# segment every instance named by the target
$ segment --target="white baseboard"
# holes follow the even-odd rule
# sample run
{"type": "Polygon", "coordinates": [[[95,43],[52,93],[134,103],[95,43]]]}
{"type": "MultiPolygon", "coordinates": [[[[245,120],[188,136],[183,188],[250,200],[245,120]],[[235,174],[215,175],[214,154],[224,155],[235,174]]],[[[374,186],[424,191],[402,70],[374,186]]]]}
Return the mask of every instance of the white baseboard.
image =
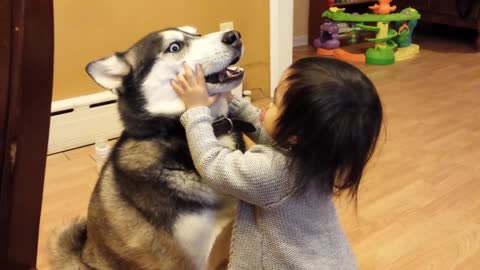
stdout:
{"type": "Polygon", "coordinates": [[[300,35],[298,36],[294,36],[293,39],[293,47],[296,47],[308,45],[308,35],[300,35]]]}
{"type": "MultiPolygon", "coordinates": [[[[48,146],[48,154],[52,154],[87,145],[93,144],[100,139],[110,139],[119,137],[123,129],[116,103],[117,96],[107,91],[94,94],[88,95],[52,102],[51,112],[50,131],[48,146]]],[[[233,94],[241,98],[243,86],[241,83],[238,87],[233,90],[233,94]]]]}
{"type": "Polygon", "coordinates": [[[123,129],[117,109],[117,104],[116,102],[117,96],[109,92],[105,91],[100,93],[52,102],[49,142],[48,145],[48,154],[51,154],[83,146],[95,143],[99,139],[110,139],[118,137],[123,129]]]}

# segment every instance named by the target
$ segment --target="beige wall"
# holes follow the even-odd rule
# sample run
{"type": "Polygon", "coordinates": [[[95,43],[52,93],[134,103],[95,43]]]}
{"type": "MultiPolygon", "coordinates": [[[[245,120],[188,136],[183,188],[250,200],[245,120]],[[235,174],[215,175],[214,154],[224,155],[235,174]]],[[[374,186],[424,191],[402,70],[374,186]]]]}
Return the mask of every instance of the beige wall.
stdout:
{"type": "Polygon", "coordinates": [[[55,18],[55,55],[53,99],[58,100],[97,92],[102,90],[88,76],[85,72],[85,67],[88,62],[126,49],[136,41],[149,32],[172,26],[192,25],[196,27],[203,33],[218,31],[220,22],[233,21],[236,29],[241,32],[246,49],[243,59],[240,64],[247,72],[243,88],[263,88],[268,94],[270,73],[269,66],[269,0],[243,0],[239,1],[211,0],[177,0],[173,1],[145,0],[136,1],[128,0],[54,0],[55,18]]]}
{"type": "MultiPolygon", "coordinates": [[[[307,35],[308,33],[308,22],[309,4],[309,0],[294,0],[294,24],[293,28],[294,36],[298,36],[307,35]]],[[[317,0],[320,1],[328,1],[326,0],[317,0]]]]}

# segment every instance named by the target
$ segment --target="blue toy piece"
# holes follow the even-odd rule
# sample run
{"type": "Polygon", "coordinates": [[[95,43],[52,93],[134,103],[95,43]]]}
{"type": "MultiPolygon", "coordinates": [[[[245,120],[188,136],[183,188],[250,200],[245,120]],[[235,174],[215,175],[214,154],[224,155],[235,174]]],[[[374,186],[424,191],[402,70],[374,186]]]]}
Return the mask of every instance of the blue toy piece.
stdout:
{"type": "MultiPolygon", "coordinates": [[[[394,28],[398,30],[397,31],[398,36],[393,39],[397,43],[399,48],[404,48],[410,46],[412,43],[412,35],[418,21],[417,19],[411,19],[413,20],[405,21],[398,21],[394,22],[394,28]]],[[[399,13],[409,15],[415,14],[419,14],[417,10],[413,8],[407,8],[403,10],[399,13]]]]}

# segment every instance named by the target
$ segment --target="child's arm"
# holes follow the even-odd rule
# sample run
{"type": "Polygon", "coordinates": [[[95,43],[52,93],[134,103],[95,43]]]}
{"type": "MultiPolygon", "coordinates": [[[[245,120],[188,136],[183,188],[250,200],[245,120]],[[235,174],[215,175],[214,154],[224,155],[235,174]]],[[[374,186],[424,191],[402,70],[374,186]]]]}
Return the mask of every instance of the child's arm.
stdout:
{"type": "Polygon", "coordinates": [[[249,122],[255,126],[256,130],[255,132],[245,134],[254,142],[258,144],[266,144],[271,145],[273,142],[269,135],[268,135],[263,127],[260,122],[259,117],[260,113],[259,109],[247,101],[239,98],[235,96],[229,104],[229,113],[231,117],[239,118],[245,121],[249,122]]]}
{"type": "Polygon", "coordinates": [[[230,194],[242,200],[258,206],[267,206],[279,201],[291,193],[294,187],[291,175],[286,170],[286,157],[267,146],[255,146],[244,154],[240,151],[232,151],[219,143],[213,132],[212,124],[213,120],[208,107],[215,102],[215,98],[208,95],[202,67],[197,65],[195,75],[189,66],[185,64],[185,75],[179,74],[177,80],[172,81],[172,87],[183,101],[188,110],[179,118],[185,128],[190,151],[196,168],[204,179],[217,189],[230,194]]]}
{"type": "Polygon", "coordinates": [[[181,118],[182,123],[185,127],[189,146],[195,166],[202,177],[211,185],[218,190],[223,191],[249,203],[260,206],[267,206],[277,202],[288,195],[291,194],[294,186],[286,167],[286,160],[285,156],[266,146],[256,146],[244,153],[238,150],[233,151],[222,146],[214,136],[211,124],[213,120],[209,114],[210,110],[206,107],[195,107],[184,113],[181,118]]]}

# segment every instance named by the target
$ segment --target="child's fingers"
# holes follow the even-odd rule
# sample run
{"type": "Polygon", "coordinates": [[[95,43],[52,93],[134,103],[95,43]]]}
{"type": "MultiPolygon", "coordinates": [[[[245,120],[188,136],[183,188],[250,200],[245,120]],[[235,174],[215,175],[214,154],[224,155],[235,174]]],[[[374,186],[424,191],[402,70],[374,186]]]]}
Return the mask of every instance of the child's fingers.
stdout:
{"type": "Polygon", "coordinates": [[[183,89],[177,82],[178,81],[172,80],[171,83],[172,87],[176,93],[180,96],[182,96],[184,94],[184,90],[183,89]]]}
{"type": "Polygon", "coordinates": [[[185,63],[184,62],[185,78],[186,80],[190,86],[196,85],[198,83],[195,80],[195,75],[194,77],[193,70],[185,63]]]}
{"type": "Polygon", "coordinates": [[[229,103],[230,102],[234,99],[234,96],[232,92],[230,91],[228,92],[226,92],[222,94],[226,99],[229,103]]]}
{"type": "Polygon", "coordinates": [[[183,90],[188,90],[190,86],[189,85],[187,81],[184,76],[185,75],[183,75],[179,73],[177,76],[177,80],[176,81],[179,86],[183,88],[183,90]]]}
{"type": "Polygon", "coordinates": [[[199,64],[197,64],[196,67],[196,79],[198,83],[204,85],[205,83],[205,77],[203,69],[201,65],[199,64]]]}

